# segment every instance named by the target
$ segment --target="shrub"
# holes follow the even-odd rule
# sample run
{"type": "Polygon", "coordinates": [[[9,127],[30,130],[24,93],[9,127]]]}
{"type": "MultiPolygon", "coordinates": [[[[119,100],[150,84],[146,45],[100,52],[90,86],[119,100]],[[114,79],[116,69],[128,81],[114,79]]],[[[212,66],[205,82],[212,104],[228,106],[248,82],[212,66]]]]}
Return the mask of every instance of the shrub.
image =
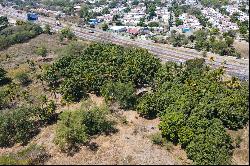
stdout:
{"type": "Polygon", "coordinates": [[[62,151],[66,152],[70,152],[70,151],[75,149],[78,144],[80,144],[84,143],[88,141],[87,128],[84,123],[85,118],[84,117],[81,111],[65,111],[60,115],[58,125],[56,131],[55,143],[57,144],[62,151]]]}
{"type": "Polygon", "coordinates": [[[161,133],[156,133],[151,136],[151,140],[153,144],[162,145],[167,141],[163,138],[161,133]]]}
{"type": "Polygon", "coordinates": [[[13,155],[2,155],[4,156],[0,156],[0,164],[3,165],[27,165],[29,164],[29,160],[25,159],[18,159],[13,155]]]}
{"type": "Polygon", "coordinates": [[[46,152],[44,148],[41,146],[33,144],[30,145],[22,150],[17,152],[16,154],[12,153],[11,153],[7,155],[0,156],[0,164],[3,165],[34,165],[43,164],[49,156],[46,152]]]}
{"type": "Polygon", "coordinates": [[[17,26],[9,27],[6,28],[0,32],[0,50],[4,49],[12,45],[17,43],[21,43],[26,41],[42,33],[43,31],[41,27],[35,24],[19,21],[17,21],[17,26]]]}
{"type": "Polygon", "coordinates": [[[121,107],[126,108],[132,108],[134,105],[136,101],[135,92],[135,90],[132,83],[131,82],[127,83],[115,82],[116,83],[110,82],[108,82],[102,86],[101,91],[102,96],[104,97],[106,101],[117,101],[121,107]]]}
{"type": "Polygon", "coordinates": [[[10,79],[6,77],[6,73],[7,73],[4,69],[0,67],[0,86],[5,84],[9,82],[10,80],[10,79]]]}
{"type": "Polygon", "coordinates": [[[108,132],[113,129],[112,124],[113,123],[107,120],[107,115],[108,111],[107,108],[89,107],[87,108],[75,111],[66,111],[64,112],[60,115],[58,125],[56,131],[56,135],[55,142],[63,152],[70,152],[75,149],[80,145],[87,142],[89,137],[90,136],[104,132],[108,132]]]}
{"type": "Polygon", "coordinates": [[[230,164],[231,148],[231,141],[230,137],[226,132],[222,124],[219,120],[213,120],[209,125],[205,131],[204,133],[200,133],[195,135],[193,140],[188,144],[186,148],[188,157],[193,160],[196,164],[201,165],[225,165],[230,164]]]}
{"type": "Polygon", "coordinates": [[[32,108],[27,108],[23,107],[14,110],[10,110],[0,116],[0,146],[7,146],[11,145],[15,143],[27,143],[29,140],[37,130],[36,126],[35,125],[35,117],[32,113],[34,112],[32,108]]]}
{"type": "Polygon", "coordinates": [[[52,34],[50,25],[46,24],[44,28],[44,33],[51,35],[52,34]]]}
{"type": "Polygon", "coordinates": [[[98,108],[100,107],[95,107],[88,110],[83,111],[84,119],[84,124],[86,125],[87,129],[87,134],[89,135],[93,135],[102,133],[103,132],[107,132],[105,133],[112,131],[113,129],[112,125],[113,123],[107,119],[107,117],[108,113],[109,113],[107,108],[106,107],[98,108]]]}
{"type": "Polygon", "coordinates": [[[38,114],[39,119],[43,121],[44,122],[50,122],[54,116],[55,115],[56,105],[54,101],[52,100],[46,102],[46,106],[42,108],[37,108],[36,111],[37,116],[38,114]]]}
{"type": "Polygon", "coordinates": [[[236,148],[240,148],[240,145],[243,140],[241,137],[242,136],[237,136],[235,140],[235,142],[236,148]]]}
{"type": "Polygon", "coordinates": [[[6,99],[6,98],[8,95],[5,90],[0,89],[0,110],[4,108],[8,105],[8,103],[6,99]]]}
{"type": "Polygon", "coordinates": [[[26,86],[31,82],[31,81],[28,74],[24,72],[20,72],[15,75],[15,78],[21,85],[26,86]]]}
{"type": "Polygon", "coordinates": [[[43,47],[38,47],[35,52],[36,52],[36,54],[40,56],[45,57],[47,56],[47,51],[46,47],[42,46],[43,47]]]}
{"type": "Polygon", "coordinates": [[[0,147],[3,147],[12,145],[16,143],[20,143],[25,144],[38,132],[40,126],[44,124],[46,122],[50,122],[51,118],[54,116],[55,110],[55,106],[54,102],[50,101],[49,100],[44,108],[41,108],[36,106],[22,107],[16,108],[12,110],[8,110],[7,112],[3,112],[0,116],[0,147]],[[41,121],[44,123],[37,123],[41,121]]]}

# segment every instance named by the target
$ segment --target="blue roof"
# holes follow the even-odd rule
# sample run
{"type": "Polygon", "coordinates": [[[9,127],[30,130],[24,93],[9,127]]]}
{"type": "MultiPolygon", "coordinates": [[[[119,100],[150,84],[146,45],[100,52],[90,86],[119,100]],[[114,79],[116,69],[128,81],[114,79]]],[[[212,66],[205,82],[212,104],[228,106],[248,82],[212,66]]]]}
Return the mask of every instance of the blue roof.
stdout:
{"type": "Polygon", "coordinates": [[[30,20],[37,20],[38,18],[38,14],[34,13],[28,13],[27,15],[27,19],[30,20]]]}
{"type": "Polygon", "coordinates": [[[182,30],[184,33],[190,31],[190,28],[182,28],[182,30]]]}
{"type": "Polygon", "coordinates": [[[89,24],[94,25],[98,24],[98,22],[88,22],[89,24]]]}

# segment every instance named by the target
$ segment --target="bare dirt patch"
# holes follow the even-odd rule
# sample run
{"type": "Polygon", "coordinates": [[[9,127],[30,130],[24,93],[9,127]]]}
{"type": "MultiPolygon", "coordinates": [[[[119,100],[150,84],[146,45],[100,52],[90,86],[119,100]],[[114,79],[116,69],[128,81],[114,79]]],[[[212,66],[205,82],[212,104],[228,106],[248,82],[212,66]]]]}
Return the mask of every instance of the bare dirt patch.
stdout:
{"type": "Polygon", "coordinates": [[[249,123],[245,128],[237,130],[238,131],[228,131],[230,135],[234,141],[234,145],[236,142],[237,137],[240,137],[241,139],[241,141],[239,145],[240,146],[235,149],[234,149],[233,153],[232,164],[239,165],[249,165],[249,123]]]}
{"type": "MultiPolygon", "coordinates": [[[[125,116],[128,122],[127,124],[119,124],[115,127],[120,131],[110,136],[101,135],[91,140],[98,145],[97,151],[92,151],[87,147],[83,146],[80,151],[73,156],[67,156],[66,154],[60,153],[57,147],[51,145],[45,148],[53,155],[46,164],[71,164],[75,165],[80,164],[169,164],[183,164],[179,161],[176,161],[174,157],[171,153],[159,146],[153,145],[151,141],[148,137],[149,135],[158,131],[157,126],[159,122],[159,119],[149,120],[142,118],[134,111],[124,111],[120,112],[120,116],[125,116]]],[[[45,134],[44,133],[45,137],[52,138],[45,134]]],[[[50,140],[46,143],[50,142],[50,140]]]]}
{"type": "MultiPolygon", "coordinates": [[[[97,150],[92,150],[87,146],[82,146],[80,150],[75,155],[71,156],[61,152],[57,146],[54,143],[56,124],[50,125],[41,129],[41,132],[31,140],[29,144],[37,144],[43,146],[51,157],[45,164],[48,165],[63,165],[67,164],[71,165],[102,164],[133,164],[172,165],[187,164],[191,162],[187,159],[185,151],[178,146],[171,146],[171,150],[168,150],[164,147],[152,143],[150,136],[155,133],[159,132],[158,125],[160,121],[158,119],[149,120],[139,116],[137,112],[131,110],[127,111],[117,109],[112,112],[112,118],[116,120],[117,124],[115,128],[119,131],[110,135],[100,135],[92,138],[90,143],[97,145],[97,150]]],[[[0,154],[12,152],[16,152],[24,147],[17,145],[15,147],[3,149],[0,149],[0,154]]],[[[90,100],[91,100],[98,105],[102,105],[105,100],[101,97],[97,97],[94,95],[90,95],[90,100]]],[[[61,107],[60,110],[75,109],[79,109],[81,106],[81,102],[67,106],[61,107]]]]}
{"type": "Polygon", "coordinates": [[[14,45],[6,49],[7,50],[0,51],[0,58],[1,64],[4,68],[8,69],[9,68],[18,67],[18,65],[25,63],[29,60],[37,61],[41,57],[35,54],[35,50],[37,47],[44,46],[48,51],[48,57],[54,58],[56,55],[57,50],[63,47],[58,39],[57,35],[50,35],[42,34],[32,39],[25,43],[17,44],[14,45]]]}

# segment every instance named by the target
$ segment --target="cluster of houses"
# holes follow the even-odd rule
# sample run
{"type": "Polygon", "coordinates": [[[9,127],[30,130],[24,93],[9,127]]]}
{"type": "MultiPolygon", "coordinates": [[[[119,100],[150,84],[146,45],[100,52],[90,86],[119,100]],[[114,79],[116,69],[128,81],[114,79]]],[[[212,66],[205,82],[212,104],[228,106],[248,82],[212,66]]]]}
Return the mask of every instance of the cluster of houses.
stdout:
{"type": "MultiPolygon", "coordinates": [[[[161,2],[165,2],[165,5],[161,6],[156,6],[155,15],[149,19],[146,19],[150,16],[147,13],[147,8],[144,2],[140,0],[135,6],[134,0],[127,0],[126,4],[120,2],[114,7],[110,8],[109,4],[95,5],[100,0],[82,0],[73,7],[76,15],[81,9],[81,5],[84,3],[92,4],[91,7],[90,12],[99,13],[99,15],[95,17],[88,20],[89,25],[97,25],[102,22],[109,24],[109,30],[116,33],[126,33],[132,35],[146,35],[151,36],[157,34],[161,34],[157,32],[166,32],[173,29],[186,34],[191,33],[202,28],[202,26],[197,18],[193,15],[186,13],[181,14],[178,18],[183,24],[176,27],[173,23],[174,27],[169,28],[169,22],[173,21],[170,13],[168,8],[171,6],[171,2],[175,1],[180,2],[184,4],[193,6],[197,5],[199,6],[198,0],[161,0],[161,2]],[[152,25],[158,25],[155,27],[141,27],[139,26],[143,19],[144,23],[149,25],[151,22],[157,22],[157,24],[151,24],[152,25]],[[121,26],[113,26],[115,20],[119,21],[121,26]]],[[[237,24],[230,21],[230,16],[222,15],[219,11],[209,7],[204,8],[200,7],[202,14],[206,17],[213,27],[217,27],[221,32],[225,32],[229,30],[238,30],[239,28],[237,24]]],[[[231,15],[234,13],[239,13],[239,21],[249,21],[249,15],[239,10],[238,6],[228,5],[224,6],[225,10],[231,15]]],[[[55,11],[37,7],[33,12],[46,14],[48,16],[58,16],[65,17],[64,13],[60,11],[55,11]]],[[[237,0],[237,4],[242,2],[247,0],[237,0]]]]}
{"type": "MultiPolygon", "coordinates": [[[[128,8],[122,5],[122,4],[115,8],[111,9],[109,9],[109,14],[104,14],[101,16],[97,16],[96,18],[100,20],[103,20],[108,23],[112,22],[114,20],[112,20],[114,15],[118,15],[120,16],[119,20],[123,25],[128,26],[137,26],[143,18],[145,18],[149,15],[146,14],[146,7],[144,3],[138,3],[140,4],[133,6],[134,5],[130,5],[130,11],[126,12],[124,11],[128,8]]],[[[152,22],[159,22],[168,23],[169,16],[168,7],[156,7],[156,12],[155,10],[156,15],[149,21],[152,22]]],[[[95,12],[99,12],[108,6],[103,6],[101,7],[93,8],[92,11],[95,12]]],[[[148,23],[150,22],[146,22],[144,23],[148,23]]]]}
{"type": "MultiPolygon", "coordinates": [[[[153,29],[147,27],[131,26],[111,26],[109,29],[110,32],[122,34],[126,33],[127,34],[134,36],[138,36],[138,35],[147,37],[151,37],[155,35],[151,30],[153,29]]],[[[159,32],[163,31],[163,28],[158,28],[156,29],[155,27],[154,32],[157,31],[159,32]]]]}
{"type": "Polygon", "coordinates": [[[182,14],[177,18],[183,22],[183,24],[178,26],[177,29],[181,30],[184,33],[189,32],[193,32],[198,30],[202,28],[202,26],[199,21],[196,17],[187,13],[184,13],[182,14]]]}
{"type": "Polygon", "coordinates": [[[227,5],[229,6],[224,6],[222,7],[226,9],[225,10],[229,13],[230,16],[234,14],[234,13],[238,13],[239,15],[238,19],[242,22],[245,21],[249,21],[249,15],[248,15],[240,10],[239,11],[238,7],[233,7],[235,6],[227,5]]]}
{"type": "Polygon", "coordinates": [[[239,28],[237,24],[230,21],[230,17],[228,16],[223,15],[218,11],[214,10],[216,9],[210,8],[203,8],[205,9],[201,10],[202,14],[207,18],[208,18],[208,20],[212,25],[212,26],[217,28],[222,32],[226,32],[230,30],[238,30],[239,28]]]}

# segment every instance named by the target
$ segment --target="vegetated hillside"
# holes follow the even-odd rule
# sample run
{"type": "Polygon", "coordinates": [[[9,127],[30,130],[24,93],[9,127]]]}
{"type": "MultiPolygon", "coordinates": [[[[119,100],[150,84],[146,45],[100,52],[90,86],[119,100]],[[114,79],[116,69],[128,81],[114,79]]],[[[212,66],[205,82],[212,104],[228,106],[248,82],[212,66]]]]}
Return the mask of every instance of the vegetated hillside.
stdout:
{"type": "Polygon", "coordinates": [[[234,136],[246,129],[242,129],[247,125],[249,113],[248,106],[248,86],[246,82],[241,82],[236,77],[226,81],[222,79],[223,69],[213,70],[206,66],[203,59],[194,59],[182,64],[178,64],[170,62],[162,65],[159,60],[145,50],[137,48],[126,48],[111,44],[101,44],[97,43],[87,44],[77,41],[69,41],[76,39],[68,29],[64,29],[59,36],[41,35],[23,44],[13,46],[1,52],[1,56],[0,89],[0,142],[1,164],[66,164],[196,164],[248,164],[248,157],[240,159],[237,153],[245,147],[246,137],[242,135],[234,136]],[[143,93],[137,93],[139,89],[146,89],[143,93]]]}

